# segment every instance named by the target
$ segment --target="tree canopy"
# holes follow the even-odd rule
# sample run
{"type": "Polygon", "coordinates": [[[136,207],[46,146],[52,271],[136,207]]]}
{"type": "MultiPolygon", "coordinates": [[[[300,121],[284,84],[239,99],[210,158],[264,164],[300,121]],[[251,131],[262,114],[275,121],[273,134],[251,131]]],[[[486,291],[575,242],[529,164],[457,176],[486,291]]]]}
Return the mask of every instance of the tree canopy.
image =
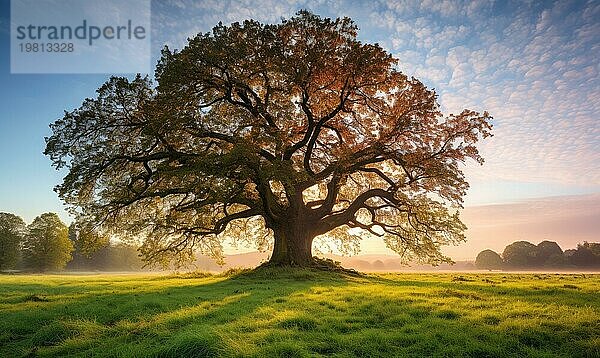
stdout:
{"type": "Polygon", "coordinates": [[[22,218],[13,214],[9,213],[0,212],[0,269],[15,269],[18,262],[21,242],[26,231],[26,225],[22,218]]]}
{"type": "Polygon", "coordinates": [[[73,250],[73,246],[68,237],[68,228],[55,213],[45,213],[35,218],[33,222],[27,227],[27,233],[24,238],[23,245],[23,258],[27,267],[39,271],[57,270],[64,268],[67,263],[71,260],[71,254],[73,250]]]}
{"type": "Polygon", "coordinates": [[[526,241],[517,241],[505,247],[502,256],[506,264],[513,267],[523,267],[536,266],[537,262],[537,249],[536,245],[526,241]]]}
{"type": "Polygon", "coordinates": [[[563,252],[561,248],[556,242],[545,240],[536,245],[526,241],[516,241],[506,246],[501,257],[492,250],[484,250],[479,253],[476,259],[476,267],[486,269],[498,268],[509,269],[524,269],[561,268],[565,269],[582,268],[590,269],[600,267],[600,243],[594,243],[586,242],[577,245],[577,249],[568,249],[563,252]],[[490,262],[495,262],[492,268],[490,262]]]}
{"type": "Polygon", "coordinates": [[[93,227],[90,223],[84,224],[73,222],[68,228],[68,236],[73,246],[75,255],[86,258],[90,258],[97,251],[107,247],[110,245],[110,241],[108,237],[99,235],[98,232],[94,231],[93,227]]]}
{"type": "Polygon", "coordinates": [[[549,264],[557,263],[557,257],[563,256],[563,252],[559,245],[555,242],[544,240],[537,245],[537,251],[536,258],[537,264],[542,265],[546,264],[547,261],[549,264]],[[548,262],[548,261],[552,256],[554,261],[548,262]]]}
{"type": "Polygon", "coordinates": [[[576,250],[569,259],[574,264],[578,266],[587,267],[600,267],[600,243],[591,243],[585,242],[582,244],[578,244],[576,250]]]}
{"type": "Polygon", "coordinates": [[[331,20],[303,11],[279,24],[263,24],[252,20],[214,27],[211,32],[198,34],[179,52],[165,48],[155,70],[156,85],[147,78],[112,77],[97,91],[97,95],[52,124],[45,152],[57,168],[66,168],[68,173],[56,190],[81,222],[93,223],[95,230],[141,239],[141,251],[149,261],[189,258],[196,251],[219,257],[222,253],[222,241],[227,238],[256,245],[260,249],[272,248],[271,263],[311,265],[313,239],[333,239],[343,251],[356,249],[360,239],[378,237],[406,259],[418,259],[432,263],[450,260],[439,252],[442,245],[463,242],[465,226],[457,215],[468,186],[461,168],[468,159],[483,162],[475,143],[491,134],[490,115],[469,110],[443,116],[434,91],[398,70],[398,61],[378,45],[358,42],[356,25],[348,18],[331,20]]]}
{"type": "Polygon", "coordinates": [[[501,269],[503,266],[503,261],[499,254],[492,250],[487,249],[482,251],[477,255],[475,263],[476,267],[480,269],[486,269],[490,270],[495,269],[501,269]]]}

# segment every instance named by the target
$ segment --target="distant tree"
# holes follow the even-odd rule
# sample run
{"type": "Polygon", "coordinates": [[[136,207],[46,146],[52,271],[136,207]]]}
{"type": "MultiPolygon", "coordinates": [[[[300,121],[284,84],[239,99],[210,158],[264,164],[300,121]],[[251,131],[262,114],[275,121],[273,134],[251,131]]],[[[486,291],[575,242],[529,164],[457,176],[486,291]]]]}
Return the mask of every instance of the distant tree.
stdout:
{"type": "Polygon", "coordinates": [[[517,241],[507,246],[503,252],[502,257],[504,262],[508,267],[517,268],[522,268],[533,267],[537,265],[537,249],[536,245],[526,241],[517,241]]]}
{"type": "Polygon", "coordinates": [[[94,252],[109,245],[109,238],[106,236],[100,236],[96,230],[87,225],[74,222],[69,227],[69,238],[73,244],[76,253],[89,258],[94,252]]]}
{"type": "Polygon", "coordinates": [[[536,260],[538,264],[543,265],[548,265],[548,261],[550,257],[555,256],[554,263],[555,265],[556,261],[556,257],[560,257],[563,256],[563,252],[559,245],[555,242],[549,241],[541,241],[537,246],[537,258],[536,260]]]}
{"type": "Polygon", "coordinates": [[[401,269],[406,267],[407,266],[403,265],[401,260],[397,259],[389,259],[384,262],[386,268],[390,270],[396,270],[401,269]]]}
{"type": "Polygon", "coordinates": [[[272,247],[271,265],[313,265],[312,242],[318,236],[354,245],[358,238],[379,238],[406,260],[416,259],[432,263],[450,261],[439,248],[464,241],[464,226],[457,213],[469,185],[461,169],[467,160],[483,163],[476,142],[492,134],[489,114],[467,110],[446,116],[441,113],[436,93],[418,80],[398,71],[398,61],[379,45],[359,42],[357,26],[348,18],[330,20],[302,10],[296,16],[274,25],[250,20],[228,26],[219,24],[208,33],[193,36],[181,51],[164,50],[156,68],[157,86],[141,76],[131,79],[113,77],[98,89],[97,98],[85,100],[82,106],[52,124],[45,152],[57,168],[64,168],[67,174],[57,191],[60,197],[80,214],[79,220],[99,224],[98,229],[144,239],[141,251],[147,260],[167,262],[200,252],[222,258],[222,240],[246,240],[263,248],[272,247]]]}
{"type": "Polygon", "coordinates": [[[354,268],[358,269],[359,270],[368,270],[372,269],[372,265],[370,261],[358,259],[356,260],[352,260],[350,265],[354,268]]]}
{"type": "Polygon", "coordinates": [[[64,268],[67,262],[71,260],[71,254],[73,250],[73,245],[68,236],[68,228],[55,213],[46,213],[37,217],[28,227],[28,233],[25,235],[23,243],[23,257],[26,267],[39,271],[55,270],[64,268]]]}
{"type": "Polygon", "coordinates": [[[73,222],[69,227],[69,239],[73,245],[74,249],[72,256],[72,260],[67,264],[67,268],[73,270],[103,270],[105,266],[107,251],[109,244],[109,238],[101,236],[95,231],[90,229],[84,225],[73,222]]]}
{"type": "Polygon", "coordinates": [[[0,215],[0,269],[4,270],[16,268],[20,254],[20,246],[23,238],[26,232],[26,224],[21,218],[13,214],[1,212],[0,215]]]}
{"type": "Polygon", "coordinates": [[[73,258],[67,265],[67,269],[84,270],[117,271],[138,271],[143,267],[144,263],[140,257],[136,247],[125,243],[111,243],[107,237],[100,236],[97,232],[84,225],[77,223],[72,223],[69,227],[69,238],[74,247],[73,258]]]}
{"type": "Polygon", "coordinates": [[[492,250],[487,249],[480,252],[476,257],[475,266],[480,269],[489,269],[487,270],[496,269],[500,269],[503,265],[503,261],[499,254],[492,250]]]}
{"type": "Polygon", "coordinates": [[[467,261],[469,262],[465,262],[462,266],[464,269],[465,270],[469,271],[474,269],[477,267],[472,263],[474,262],[467,261]]]}
{"type": "Polygon", "coordinates": [[[545,267],[554,268],[559,268],[569,266],[570,262],[569,258],[564,254],[554,254],[549,257],[546,260],[544,264],[545,267]]]}
{"type": "Polygon", "coordinates": [[[586,248],[592,252],[595,256],[600,257],[600,243],[588,242],[587,241],[582,244],[578,245],[579,246],[586,248]]]}
{"type": "Polygon", "coordinates": [[[570,258],[576,251],[576,249],[568,249],[563,252],[563,256],[567,257],[565,258],[570,258]]]}
{"type": "Polygon", "coordinates": [[[108,246],[108,252],[106,266],[105,270],[114,271],[136,271],[141,270],[144,264],[136,247],[123,243],[108,246]]]}
{"type": "Polygon", "coordinates": [[[384,270],[386,268],[384,262],[381,260],[375,260],[372,264],[373,269],[378,270],[384,270]]]}
{"type": "Polygon", "coordinates": [[[587,243],[582,244],[578,244],[577,248],[573,254],[569,258],[571,263],[576,266],[581,267],[588,267],[586,268],[596,267],[600,266],[600,256],[596,256],[592,250],[594,247],[587,243]]]}

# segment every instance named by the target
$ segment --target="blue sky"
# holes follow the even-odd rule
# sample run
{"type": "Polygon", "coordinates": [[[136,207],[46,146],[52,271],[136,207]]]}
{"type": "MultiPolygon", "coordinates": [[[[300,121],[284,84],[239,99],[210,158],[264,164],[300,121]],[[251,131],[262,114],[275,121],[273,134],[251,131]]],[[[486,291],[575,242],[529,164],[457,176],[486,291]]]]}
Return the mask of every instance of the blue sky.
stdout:
{"type": "MultiPolygon", "coordinates": [[[[219,21],[226,23],[252,18],[265,22],[277,22],[304,7],[327,17],[351,16],[360,28],[359,36],[363,41],[378,42],[399,59],[403,71],[420,79],[437,90],[444,110],[448,113],[466,108],[489,111],[494,117],[494,137],[481,146],[486,162],[484,166],[467,166],[466,171],[472,187],[466,199],[466,206],[511,202],[540,197],[598,193],[600,187],[600,1],[523,2],[495,1],[370,1],[366,2],[340,1],[179,1],[152,1],[152,51],[154,64],[162,45],[180,49],[189,35],[208,30],[219,21]]],[[[62,111],[76,108],[85,97],[90,97],[109,75],[10,75],[9,0],[0,1],[0,210],[18,214],[29,222],[41,212],[58,211],[65,221],[70,221],[52,188],[61,178],[43,155],[44,139],[49,133],[48,125],[62,115],[62,111]]]]}

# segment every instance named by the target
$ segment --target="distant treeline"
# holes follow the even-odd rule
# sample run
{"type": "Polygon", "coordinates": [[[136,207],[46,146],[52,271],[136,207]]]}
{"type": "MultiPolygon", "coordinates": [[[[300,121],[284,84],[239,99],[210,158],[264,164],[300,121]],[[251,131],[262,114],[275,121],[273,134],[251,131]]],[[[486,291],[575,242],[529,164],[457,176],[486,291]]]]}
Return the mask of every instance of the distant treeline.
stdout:
{"type": "Polygon", "coordinates": [[[141,270],[143,264],[135,247],[122,243],[112,243],[109,239],[96,237],[73,224],[67,227],[55,213],[45,213],[35,218],[32,223],[28,225],[18,216],[13,214],[0,212],[0,271],[20,270],[40,272],[60,270],[66,268],[73,270],[128,271],[141,270]]]}
{"type": "MultiPolygon", "coordinates": [[[[65,269],[84,271],[142,271],[143,263],[135,246],[120,242],[112,242],[106,238],[96,236],[93,231],[73,224],[67,227],[55,213],[46,213],[36,217],[29,226],[19,217],[13,214],[0,212],[0,271],[20,270],[41,272],[65,269]]],[[[563,251],[556,242],[543,241],[536,245],[526,241],[517,241],[507,246],[501,254],[488,249],[479,253],[474,266],[480,269],[600,269],[600,243],[579,243],[576,248],[563,251]]],[[[372,270],[381,271],[407,269],[398,259],[368,261],[357,258],[342,259],[342,264],[362,270],[372,270]]],[[[196,262],[198,268],[217,270],[222,268],[208,258],[196,262]]],[[[459,262],[454,266],[442,265],[437,269],[456,269],[469,270],[473,268],[472,262],[459,262]]],[[[432,269],[425,266],[414,266],[411,268],[432,269]]],[[[261,260],[255,257],[256,265],[261,260]]]]}
{"type": "Polygon", "coordinates": [[[477,257],[475,263],[476,267],[482,269],[523,269],[546,268],[556,269],[560,268],[567,269],[577,268],[588,269],[595,269],[600,268],[600,243],[592,243],[586,242],[577,245],[577,248],[563,251],[559,245],[555,242],[549,241],[543,241],[536,245],[526,241],[516,241],[506,247],[501,255],[489,249],[480,252],[477,257]]]}
{"type": "Polygon", "coordinates": [[[133,246],[121,243],[116,244],[112,243],[107,243],[106,245],[87,255],[83,254],[77,250],[74,250],[72,260],[67,263],[66,267],[68,270],[83,271],[138,271],[142,270],[144,264],[139,256],[137,249],[133,246]]]}

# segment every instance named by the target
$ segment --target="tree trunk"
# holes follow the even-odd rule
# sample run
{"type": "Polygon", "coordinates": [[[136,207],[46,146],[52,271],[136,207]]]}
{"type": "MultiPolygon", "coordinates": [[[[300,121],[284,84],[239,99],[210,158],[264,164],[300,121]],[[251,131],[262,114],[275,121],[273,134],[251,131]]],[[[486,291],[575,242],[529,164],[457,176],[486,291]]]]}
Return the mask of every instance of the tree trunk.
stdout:
{"type": "Polygon", "coordinates": [[[299,222],[288,222],[274,229],[274,245],[273,252],[268,263],[273,265],[294,266],[309,266],[313,264],[312,249],[312,243],[315,235],[309,229],[311,223],[299,222]]]}

